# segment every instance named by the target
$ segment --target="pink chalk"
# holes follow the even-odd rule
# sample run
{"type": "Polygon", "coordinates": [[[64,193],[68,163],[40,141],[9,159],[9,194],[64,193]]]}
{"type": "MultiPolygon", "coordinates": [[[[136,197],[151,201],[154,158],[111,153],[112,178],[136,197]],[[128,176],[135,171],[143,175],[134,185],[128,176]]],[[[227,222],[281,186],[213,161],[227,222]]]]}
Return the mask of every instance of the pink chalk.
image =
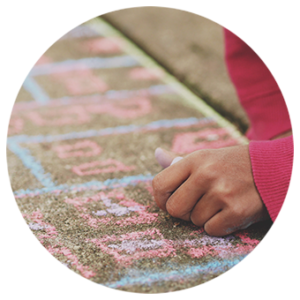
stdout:
{"type": "Polygon", "coordinates": [[[158,214],[154,213],[150,213],[146,211],[147,207],[138,203],[131,199],[127,199],[124,194],[114,190],[106,194],[102,192],[98,193],[91,197],[86,198],[82,197],[78,197],[71,199],[69,198],[64,201],[67,203],[73,205],[80,212],[84,212],[79,215],[86,220],[88,225],[95,228],[98,228],[98,224],[106,224],[112,222],[116,225],[121,227],[134,225],[139,224],[151,224],[157,220],[158,214]],[[107,213],[100,216],[93,212],[94,216],[88,213],[88,208],[84,205],[95,201],[101,201],[108,207],[107,212],[115,215],[112,217],[104,217],[107,213]],[[118,218],[116,221],[115,216],[123,215],[126,214],[137,214],[120,220],[118,218]],[[112,201],[108,197],[113,197],[117,200],[121,200],[118,205],[110,202],[112,201]],[[115,206],[119,207],[116,209],[113,207],[115,206]],[[117,215],[119,211],[121,214],[117,215]],[[94,217],[98,215],[98,218],[94,217]]]}
{"type": "Polygon", "coordinates": [[[202,227],[198,230],[196,230],[190,233],[191,237],[193,235],[198,235],[204,232],[204,228],[202,227]]]}
{"type": "Polygon", "coordinates": [[[214,256],[218,255],[216,254],[218,253],[214,251],[214,247],[210,246],[204,246],[200,248],[190,248],[187,253],[187,254],[194,258],[198,258],[209,255],[214,256]]]}
{"type": "Polygon", "coordinates": [[[104,92],[108,89],[108,85],[98,76],[94,75],[90,69],[82,68],[83,69],[63,72],[59,72],[52,75],[56,80],[63,84],[71,95],[80,95],[87,94],[100,93],[104,92]]]}
{"type": "Polygon", "coordinates": [[[88,223],[87,224],[92,227],[97,228],[98,228],[98,223],[105,224],[109,223],[112,219],[113,218],[106,218],[98,219],[94,218],[89,214],[80,214],[80,216],[88,221],[88,223]]]}
{"type": "Polygon", "coordinates": [[[141,232],[134,232],[122,235],[118,237],[114,235],[108,237],[107,235],[100,239],[88,239],[87,241],[91,242],[97,245],[101,250],[107,254],[111,255],[115,259],[117,263],[121,263],[123,265],[131,265],[134,261],[145,258],[176,256],[176,250],[172,247],[172,242],[163,238],[163,236],[158,229],[154,228],[141,232]],[[117,242],[121,243],[121,244],[114,246],[106,243],[110,241],[117,242]],[[126,251],[126,254],[121,254],[124,248],[131,249],[133,250],[132,247],[136,248],[132,251],[126,251]],[[147,238],[145,237],[150,236],[153,241],[152,243],[142,238],[147,238]],[[127,244],[122,243],[124,241],[128,241],[127,244]],[[138,245],[141,248],[136,249],[138,245]],[[151,250],[142,250],[146,248],[151,250]]]}
{"type": "MultiPolygon", "coordinates": [[[[80,211],[85,211],[88,209],[83,206],[87,203],[97,202],[102,201],[102,202],[110,198],[111,197],[115,197],[118,199],[124,199],[125,197],[123,193],[116,191],[118,190],[114,190],[107,193],[101,192],[100,192],[90,197],[76,197],[72,199],[70,198],[65,199],[65,202],[70,204],[74,205],[77,210],[80,211]]],[[[132,204],[133,205],[138,205],[137,203],[133,201],[132,204]]]]}
{"type": "Polygon", "coordinates": [[[127,200],[127,199],[122,201],[118,204],[128,207],[132,207],[137,206],[144,207],[143,205],[139,204],[133,200],[131,199],[127,200]]]}
{"type": "Polygon", "coordinates": [[[237,232],[236,231],[235,236],[241,237],[239,238],[241,239],[243,243],[248,244],[255,246],[259,244],[259,240],[255,239],[252,239],[248,237],[247,233],[243,232],[237,232]]]}
{"type": "Polygon", "coordinates": [[[113,159],[108,159],[104,161],[95,161],[82,164],[78,166],[73,166],[72,171],[76,174],[80,176],[94,175],[104,173],[125,172],[127,172],[135,169],[135,167],[133,166],[127,166],[123,164],[123,163],[113,159]],[[99,166],[102,167],[108,166],[105,168],[94,168],[99,166]],[[89,170],[85,171],[83,171],[87,169],[89,170]],[[90,169],[93,168],[95,169],[90,169]]]}
{"type": "Polygon", "coordinates": [[[41,65],[51,63],[52,61],[48,56],[44,55],[42,55],[38,61],[37,61],[35,65],[41,65]]]}
{"type": "Polygon", "coordinates": [[[149,193],[149,194],[153,196],[153,188],[151,183],[147,182],[145,183],[145,187],[149,193]]]}
{"type": "Polygon", "coordinates": [[[205,129],[197,132],[193,132],[183,133],[176,134],[174,140],[173,139],[172,151],[176,153],[190,153],[197,150],[213,148],[218,148],[236,145],[237,141],[233,138],[229,137],[228,139],[224,140],[222,138],[230,134],[226,128],[219,128],[217,129],[205,129]]]}
{"type": "Polygon", "coordinates": [[[18,134],[22,132],[24,126],[24,122],[22,118],[18,117],[12,116],[10,121],[8,131],[8,135],[18,134]]]}
{"type": "Polygon", "coordinates": [[[55,227],[52,225],[43,221],[43,215],[39,209],[37,210],[32,212],[30,216],[30,214],[23,214],[23,217],[28,219],[38,224],[44,228],[46,232],[46,234],[37,233],[37,236],[39,240],[42,244],[44,243],[44,239],[54,239],[56,238],[58,234],[55,227]]]}
{"type": "Polygon", "coordinates": [[[137,97],[139,98],[134,98],[124,99],[116,101],[109,103],[91,104],[86,106],[86,110],[94,114],[108,114],[119,118],[130,119],[139,117],[147,114],[152,111],[151,102],[148,98],[137,97]]]}
{"type": "Polygon", "coordinates": [[[158,214],[154,213],[150,213],[143,211],[138,211],[136,212],[140,215],[126,218],[115,222],[115,224],[116,224],[122,227],[124,226],[140,224],[151,224],[157,220],[158,214]]]}
{"type": "Polygon", "coordinates": [[[154,68],[144,68],[140,67],[142,68],[135,68],[130,70],[129,73],[129,77],[136,80],[158,80],[163,78],[165,74],[162,69],[154,68]]]}
{"type": "Polygon", "coordinates": [[[121,52],[122,40],[118,38],[113,38],[109,37],[111,38],[98,38],[85,41],[81,44],[82,49],[84,52],[88,52],[94,54],[112,54],[119,53],[121,52]]]}
{"type": "Polygon", "coordinates": [[[89,157],[98,155],[101,153],[102,149],[97,143],[89,140],[85,140],[77,142],[75,144],[71,145],[61,145],[54,148],[54,150],[57,154],[59,158],[80,157],[89,157]],[[87,149],[85,148],[90,149],[90,151],[86,151],[80,150],[78,149],[87,149]]]}
{"type": "Polygon", "coordinates": [[[80,106],[72,106],[68,107],[49,108],[43,112],[33,111],[25,112],[25,116],[35,124],[41,126],[58,126],[76,124],[82,124],[86,123],[90,121],[90,114],[84,110],[84,107],[80,106]]]}
{"type": "Polygon", "coordinates": [[[90,270],[90,268],[79,263],[79,261],[76,255],[72,254],[72,252],[67,247],[63,247],[59,248],[50,246],[46,248],[52,255],[55,254],[61,254],[68,258],[76,268],[81,274],[84,277],[89,279],[90,278],[94,277],[96,274],[96,273],[90,270]]]}

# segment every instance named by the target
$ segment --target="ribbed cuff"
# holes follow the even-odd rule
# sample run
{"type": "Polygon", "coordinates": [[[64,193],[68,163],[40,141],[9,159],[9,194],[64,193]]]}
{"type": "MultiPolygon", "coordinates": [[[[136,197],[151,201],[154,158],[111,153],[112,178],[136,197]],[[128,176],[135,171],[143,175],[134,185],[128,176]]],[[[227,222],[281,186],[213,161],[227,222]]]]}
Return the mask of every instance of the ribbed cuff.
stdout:
{"type": "Polygon", "coordinates": [[[249,150],[251,161],[254,180],[259,193],[266,207],[273,222],[274,222],[283,204],[289,185],[292,170],[293,160],[293,136],[271,141],[252,141],[249,145],[249,150]]]}

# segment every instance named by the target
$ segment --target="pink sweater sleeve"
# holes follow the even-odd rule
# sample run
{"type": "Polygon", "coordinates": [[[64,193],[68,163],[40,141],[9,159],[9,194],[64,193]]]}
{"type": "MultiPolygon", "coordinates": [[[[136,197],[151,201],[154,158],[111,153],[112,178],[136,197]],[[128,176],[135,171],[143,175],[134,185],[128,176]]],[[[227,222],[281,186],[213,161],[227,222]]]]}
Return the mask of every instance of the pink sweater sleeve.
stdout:
{"type": "Polygon", "coordinates": [[[250,142],[249,149],[254,179],[256,186],[272,220],[275,221],[283,203],[288,189],[291,175],[293,162],[293,136],[270,141],[254,141],[250,142]]]}
{"type": "Polygon", "coordinates": [[[246,136],[251,140],[249,147],[253,175],[256,186],[272,220],[276,219],[285,198],[289,184],[292,169],[293,159],[293,140],[292,136],[276,140],[268,141],[272,138],[291,129],[291,124],[287,108],[281,92],[275,80],[270,72],[263,62],[251,48],[230,31],[224,29],[225,39],[225,58],[229,74],[235,86],[239,99],[249,118],[250,122],[250,128],[246,136]]]}

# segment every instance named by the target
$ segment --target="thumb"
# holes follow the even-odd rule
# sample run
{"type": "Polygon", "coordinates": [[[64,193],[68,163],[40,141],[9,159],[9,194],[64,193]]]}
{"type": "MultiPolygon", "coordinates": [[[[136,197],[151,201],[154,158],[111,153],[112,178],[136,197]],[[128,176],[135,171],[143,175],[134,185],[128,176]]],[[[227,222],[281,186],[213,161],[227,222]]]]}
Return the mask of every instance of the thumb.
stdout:
{"type": "Polygon", "coordinates": [[[155,151],[155,155],[156,159],[160,165],[164,168],[165,168],[171,165],[172,161],[177,157],[179,157],[174,153],[161,148],[157,148],[155,151]]]}

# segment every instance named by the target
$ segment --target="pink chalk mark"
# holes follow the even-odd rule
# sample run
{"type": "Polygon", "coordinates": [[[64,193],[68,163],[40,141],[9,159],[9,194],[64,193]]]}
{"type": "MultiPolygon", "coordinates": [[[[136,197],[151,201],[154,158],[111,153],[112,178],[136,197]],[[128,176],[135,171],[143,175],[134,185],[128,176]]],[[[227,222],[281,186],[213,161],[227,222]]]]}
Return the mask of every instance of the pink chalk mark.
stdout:
{"type": "Polygon", "coordinates": [[[18,134],[22,132],[24,126],[24,122],[22,118],[18,117],[12,116],[10,121],[8,131],[8,135],[18,134]]]}
{"type": "Polygon", "coordinates": [[[154,194],[153,195],[153,190],[152,183],[150,182],[146,182],[145,185],[145,187],[149,193],[149,194],[153,196],[154,194]]]}
{"type": "Polygon", "coordinates": [[[259,240],[256,239],[252,239],[248,237],[247,233],[241,232],[237,232],[236,231],[235,236],[237,236],[241,239],[243,243],[248,244],[254,246],[255,246],[259,244],[259,240]]]}
{"type": "Polygon", "coordinates": [[[65,256],[69,260],[73,263],[71,264],[74,265],[81,274],[84,277],[89,279],[90,278],[94,277],[96,274],[96,273],[90,270],[90,268],[79,263],[79,261],[76,255],[72,254],[72,252],[66,247],[56,248],[58,247],[54,247],[48,246],[47,249],[52,255],[55,254],[61,254],[65,256]]]}
{"type": "Polygon", "coordinates": [[[106,218],[98,219],[94,218],[89,214],[80,214],[81,217],[87,220],[87,224],[92,227],[97,228],[98,228],[98,223],[105,224],[109,223],[112,219],[113,218],[106,218]]]}
{"type": "Polygon", "coordinates": [[[61,145],[54,148],[54,150],[57,154],[59,158],[80,157],[89,157],[98,155],[101,153],[102,149],[97,143],[89,140],[85,140],[77,142],[75,144],[71,145],[61,145]],[[87,149],[85,148],[92,149],[89,151],[82,151],[84,150],[77,151],[80,149],[87,149]]]}
{"type": "Polygon", "coordinates": [[[146,212],[146,207],[138,203],[131,199],[126,198],[123,193],[116,191],[112,191],[107,193],[102,192],[98,193],[91,197],[86,198],[82,197],[76,197],[72,199],[65,199],[65,202],[72,205],[80,212],[85,212],[80,214],[81,217],[87,220],[88,225],[94,228],[98,228],[98,224],[106,224],[110,222],[114,222],[114,224],[121,227],[133,225],[138,224],[151,224],[157,220],[158,214],[146,212]],[[113,197],[120,201],[119,204],[129,208],[131,207],[136,208],[132,211],[128,210],[128,213],[134,213],[138,215],[136,215],[119,220],[116,221],[115,217],[102,217],[96,218],[87,212],[87,208],[83,206],[88,203],[101,201],[109,199],[111,197],[113,197]],[[139,209],[135,209],[138,207],[139,209]]]}
{"type": "Polygon", "coordinates": [[[39,209],[36,211],[32,212],[32,214],[23,214],[23,217],[28,219],[42,226],[45,230],[47,234],[44,234],[38,233],[37,236],[39,240],[42,244],[44,243],[44,239],[54,239],[56,238],[58,234],[55,227],[52,225],[43,221],[43,215],[39,209]]]}
{"type": "MultiPolygon", "coordinates": [[[[80,211],[85,211],[88,209],[83,206],[87,203],[98,202],[109,198],[114,197],[118,199],[123,199],[125,198],[124,194],[115,190],[109,192],[108,193],[100,192],[90,197],[76,197],[72,199],[70,198],[65,199],[65,201],[66,203],[74,205],[77,210],[80,211]]],[[[134,205],[138,205],[138,204],[134,202],[134,205]]]]}
{"type": "Polygon", "coordinates": [[[129,77],[136,80],[158,80],[163,78],[165,74],[162,69],[152,68],[144,68],[140,67],[142,68],[135,68],[130,70],[129,73],[129,77]]]}
{"type": "Polygon", "coordinates": [[[233,257],[237,255],[247,255],[256,247],[259,242],[258,240],[249,238],[245,232],[239,232],[234,235],[237,236],[247,245],[238,244],[234,245],[228,240],[221,238],[215,238],[207,236],[206,235],[199,239],[193,240],[192,241],[186,240],[182,243],[181,247],[192,247],[186,253],[192,257],[197,258],[208,255],[217,256],[224,258],[229,258],[233,257]],[[201,245],[201,248],[193,248],[197,245],[201,245]],[[205,245],[211,243],[214,245],[205,245]]]}
{"type": "Polygon", "coordinates": [[[106,159],[108,160],[100,161],[95,161],[81,164],[81,165],[73,167],[72,170],[74,173],[80,176],[94,175],[104,173],[125,172],[127,172],[135,169],[135,167],[133,166],[127,166],[122,163],[122,162],[112,159],[106,159]],[[97,166],[103,167],[107,166],[106,168],[102,168],[90,169],[92,168],[99,167],[97,166]],[[85,171],[83,171],[87,169],[89,170],[85,171]]]}
{"type": "Polygon", "coordinates": [[[90,114],[84,110],[83,106],[72,106],[70,107],[61,107],[53,109],[49,108],[45,111],[41,112],[34,111],[30,111],[25,114],[34,124],[41,126],[58,126],[76,124],[82,124],[86,123],[90,121],[90,114]]]}
{"type": "Polygon", "coordinates": [[[74,205],[75,208],[79,211],[85,211],[88,209],[84,207],[82,207],[82,205],[87,202],[82,202],[85,200],[80,200],[83,198],[77,198],[71,199],[69,198],[65,200],[66,203],[74,205]]]}
{"type": "Polygon", "coordinates": [[[202,227],[198,230],[196,230],[190,233],[191,236],[196,235],[198,235],[204,232],[204,228],[202,227]]]}
{"type": "Polygon", "coordinates": [[[35,65],[42,65],[47,64],[52,62],[52,61],[48,56],[42,55],[38,61],[37,61],[35,65]]]}
{"type": "Polygon", "coordinates": [[[127,266],[131,264],[135,261],[140,259],[147,258],[161,257],[176,256],[176,250],[172,247],[172,242],[163,238],[163,236],[158,229],[154,228],[141,232],[134,232],[122,235],[118,237],[114,235],[110,236],[105,236],[101,239],[88,239],[87,241],[91,242],[97,245],[101,250],[107,254],[112,255],[117,262],[127,266]],[[134,241],[146,237],[149,236],[153,239],[157,241],[157,237],[161,238],[161,248],[153,250],[149,250],[145,251],[138,248],[133,255],[127,254],[119,254],[123,251],[119,248],[111,248],[105,243],[109,241],[117,242],[121,242],[125,240],[129,240],[134,241]]]}
{"type": "Polygon", "coordinates": [[[217,148],[225,147],[235,145],[238,143],[234,138],[229,138],[223,141],[222,137],[230,134],[226,128],[219,128],[217,129],[207,129],[196,132],[180,133],[176,135],[173,141],[172,151],[176,153],[180,153],[181,154],[186,153],[190,153],[194,151],[202,149],[217,148]],[[201,141],[197,141],[198,138],[201,141]]]}
{"type": "Polygon", "coordinates": [[[65,86],[71,95],[79,95],[105,92],[108,88],[108,86],[102,79],[95,75],[93,73],[90,69],[83,68],[79,70],[68,71],[64,72],[59,72],[52,75],[54,78],[65,86]]]}
{"type": "Polygon", "coordinates": [[[135,224],[151,224],[157,220],[158,214],[156,213],[150,213],[143,211],[139,211],[136,213],[140,214],[137,216],[129,217],[122,220],[118,220],[115,224],[121,226],[119,227],[127,226],[135,224]]]}
{"type": "Polygon", "coordinates": [[[119,200],[126,198],[125,197],[123,193],[117,193],[115,197],[119,200]]]}
{"type": "Polygon", "coordinates": [[[190,248],[187,253],[187,254],[194,258],[198,258],[209,255],[214,256],[218,255],[217,254],[216,250],[215,252],[213,246],[204,246],[200,248],[190,248]]]}
{"type": "Polygon", "coordinates": [[[256,246],[250,245],[243,245],[237,244],[233,247],[229,247],[215,246],[213,248],[215,252],[220,257],[225,258],[229,258],[233,257],[237,255],[246,255],[250,253],[255,247],[256,246]]]}
{"type": "MultiPolygon", "coordinates": [[[[91,95],[84,95],[74,96],[72,99],[72,105],[82,105],[80,106],[85,107],[89,104],[105,105],[115,103],[116,106],[120,103],[123,103],[123,105],[129,100],[133,99],[133,98],[121,99],[113,99],[109,97],[107,98],[103,95],[98,93],[91,95]]],[[[28,102],[16,102],[13,108],[13,113],[23,113],[26,111],[31,111],[45,106],[40,103],[33,101],[28,102]]],[[[139,94],[134,97],[134,99],[142,98],[147,99],[150,106],[151,111],[151,101],[147,97],[151,96],[149,90],[143,89],[136,93],[139,94]]],[[[63,98],[56,99],[52,99],[46,106],[51,108],[58,107],[65,105],[62,103],[63,98]]],[[[103,113],[105,113],[104,109],[103,113]]],[[[129,104],[130,106],[130,101],[129,104]]]]}
{"type": "MultiPolygon", "coordinates": [[[[128,207],[132,207],[137,206],[144,207],[146,207],[138,203],[131,199],[127,200],[128,199],[124,200],[118,203],[121,205],[128,207]]],[[[123,197],[122,199],[124,199],[123,197]]]]}
{"type": "Polygon", "coordinates": [[[86,110],[94,114],[108,114],[119,118],[130,119],[140,117],[146,115],[152,111],[151,103],[150,99],[140,97],[136,98],[123,99],[109,103],[91,104],[86,106],[86,110]]]}
{"type": "Polygon", "coordinates": [[[135,216],[126,218],[125,219],[116,221],[115,224],[120,226],[121,227],[132,225],[143,224],[151,224],[155,221],[157,220],[158,214],[152,213],[142,212],[138,212],[139,214],[139,216],[135,216]]]}
{"type": "Polygon", "coordinates": [[[111,38],[99,38],[91,39],[87,41],[84,41],[81,46],[83,51],[95,54],[111,54],[120,53],[121,51],[122,44],[122,40],[118,38],[114,38],[110,37],[111,38]]]}

